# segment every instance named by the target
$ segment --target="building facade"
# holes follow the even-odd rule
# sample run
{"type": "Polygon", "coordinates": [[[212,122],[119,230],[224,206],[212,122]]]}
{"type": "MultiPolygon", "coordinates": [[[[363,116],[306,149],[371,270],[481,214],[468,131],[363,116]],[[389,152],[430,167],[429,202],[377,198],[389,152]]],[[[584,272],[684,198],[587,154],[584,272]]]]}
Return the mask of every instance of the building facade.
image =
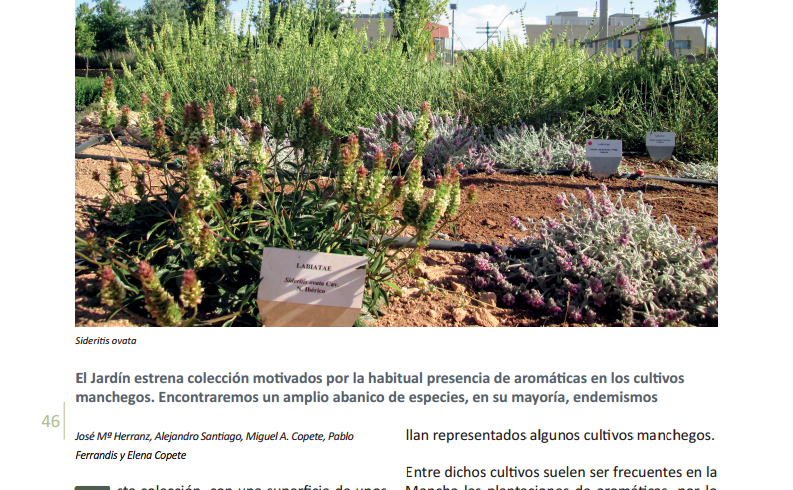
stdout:
{"type": "MultiPolygon", "coordinates": [[[[608,32],[600,32],[599,18],[579,17],[577,11],[571,12],[559,12],[552,16],[546,16],[546,24],[534,25],[526,25],[526,36],[530,45],[538,41],[545,32],[551,30],[550,43],[554,45],[559,42],[572,43],[612,36],[619,32],[627,32],[642,28],[647,26],[648,19],[631,14],[614,14],[608,17],[608,32]]],[[[705,40],[701,27],[678,25],[674,27],[674,41],[667,42],[667,49],[674,42],[674,47],[677,55],[684,56],[695,55],[706,50],[705,40]]],[[[603,43],[608,54],[622,55],[623,50],[629,50],[636,47],[639,39],[639,33],[634,33],[605,43],[601,42],[600,50],[604,49],[603,43]]],[[[590,55],[595,54],[596,50],[594,43],[587,43],[587,49],[590,55]]],[[[634,57],[639,55],[634,52],[634,57]]]]}
{"type": "MultiPolygon", "coordinates": [[[[432,38],[434,47],[432,52],[428,54],[427,59],[430,60],[439,56],[443,58],[447,63],[451,63],[451,40],[449,32],[449,27],[439,24],[429,23],[425,26],[425,30],[432,30],[432,38]]],[[[359,31],[364,30],[369,47],[373,46],[379,37],[378,22],[381,14],[361,14],[350,19],[354,28],[359,31]]],[[[384,32],[384,36],[390,39],[393,35],[394,29],[394,19],[390,13],[383,13],[384,32]]]]}

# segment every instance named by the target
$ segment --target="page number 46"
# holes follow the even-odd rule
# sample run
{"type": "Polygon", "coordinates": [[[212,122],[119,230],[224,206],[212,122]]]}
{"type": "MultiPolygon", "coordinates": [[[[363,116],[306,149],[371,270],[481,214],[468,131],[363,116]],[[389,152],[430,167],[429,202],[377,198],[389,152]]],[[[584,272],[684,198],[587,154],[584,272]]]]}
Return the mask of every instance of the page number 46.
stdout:
{"type": "Polygon", "coordinates": [[[60,423],[59,419],[59,415],[46,415],[41,423],[41,424],[46,426],[47,427],[51,427],[55,428],[59,427],[60,423]]]}

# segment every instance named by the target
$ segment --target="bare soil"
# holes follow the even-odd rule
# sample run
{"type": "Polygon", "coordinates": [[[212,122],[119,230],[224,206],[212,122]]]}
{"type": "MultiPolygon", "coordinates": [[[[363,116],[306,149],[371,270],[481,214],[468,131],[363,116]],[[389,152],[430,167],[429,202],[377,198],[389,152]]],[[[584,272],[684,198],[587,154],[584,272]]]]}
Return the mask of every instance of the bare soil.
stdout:
{"type": "MultiPolygon", "coordinates": [[[[502,174],[476,174],[461,180],[464,186],[475,184],[478,190],[478,204],[458,222],[456,240],[464,242],[511,245],[510,234],[519,234],[510,224],[510,217],[540,219],[546,217],[557,217],[562,209],[554,201],[558,193],[573,193],[583,201],[585,188],[596,189],[603,181],[613,193],[624,188],[626,204],[633,203],[639,191],[643,192],[645,201],[653,205],[654,216],[668,215],[681,234],[687,234],[690,226],[695,226],[704,241],[718,235],[718,188],[686,186],[667,182],[647,180],[642,181],[611,178],[604,181],[583,177],[555,176],[525,176],[502,174]]],[[[466,268],[473,260],[472,255],[447,252],[427,251],[423,258],[423,262],[414,275],[402,274],[395,281],[403,292],[390,294],[390,307],[370,326],[387,327],[523,326],[576,327],[593,326],[554,322],[520,305],[510,308],[499,307],[487,294],[476,294],[466,268]]],[[[75,326],[149,326],[144,318],[131,318],[121,312],[108,322],[109,313],[96,299],[98,292],[98,278],[92,274],[84,274],[75,279],[75,326]]],[[[89,159],[75,159],[75,233],[82,236],[91,225],[80,210],[85,204],[98,205],[106,193],[101,185],[92,179],[93,171],[98,170],[106,182],[108,161],[89,159]]],[[[641,165],[648,174],[666,175],[665,170],[676,171],[672,161],[654,165],[649,157],[627,157],[622,163],[632,170],[641,165]]],[[[75,124],[75,146],[95,136],[106,133],[99,128],[75,124]]],[[[121,137],[123,152],[130,158],[149,159],[145,150],[129,145],[134,140],[121,137]]],[[[120,150],[112,145],[102,145],[86,151],[98,155],[113,155],[123,161],[120,150]]],[[[129,168],[122,164],[122,177],[126,183],[132,181],[129,168]]],[[[594,326],[622,326],[619,322],[594,326]]],[[[126,193],[134,194],[130,185],[126,193]]],[[[96,114],[90,117],[96,123],[96,114]]],[[[452,234],[447,228],[443,233],[452,234]]]]}

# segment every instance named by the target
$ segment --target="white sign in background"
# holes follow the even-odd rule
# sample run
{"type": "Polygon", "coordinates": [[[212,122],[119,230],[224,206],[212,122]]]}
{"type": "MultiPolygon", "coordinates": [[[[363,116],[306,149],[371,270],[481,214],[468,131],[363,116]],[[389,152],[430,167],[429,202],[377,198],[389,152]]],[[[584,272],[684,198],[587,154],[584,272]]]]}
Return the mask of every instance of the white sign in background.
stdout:
{"type": "Polygon", "coordinates": [[[675,132],[650,132],[646,134],[646,146],[649,154],[654,162],[665,161],[670,159],[674,150],[675,144],[675,132]]]}
{"type": "Polygon", "coordinates": [[[675,146],[675,132],[648,132],[646,135],[646,146],[675,146]]]}
{"type": "Polygon", "coordinates": [[[260,275],[263,279],[260,284],[257,299],[267,301],[351,308],[361,308],[364,289],[365,269],[367,258],[356,256],[273,248],[266,248],[263,252],[262,267],[260,275]]]}

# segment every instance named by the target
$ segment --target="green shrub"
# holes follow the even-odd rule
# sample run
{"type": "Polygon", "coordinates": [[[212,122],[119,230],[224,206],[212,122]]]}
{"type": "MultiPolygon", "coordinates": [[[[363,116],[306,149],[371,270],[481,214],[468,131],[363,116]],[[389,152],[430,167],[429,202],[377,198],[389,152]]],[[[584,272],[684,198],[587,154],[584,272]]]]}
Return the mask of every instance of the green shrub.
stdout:
{"type": "MultiPolygon", "coordinates": [[[[580,144],[587,138],[622,139],[625,151],[643,151],[646,131],[674,131],[677,135],[677,156],[687,160],[716,160],[718,143],[718,61],[714,58],[695,65],[674,58],[666,51],[644,52],[640,63],[630,55],[612,57],[601,53],[590,57],[583,45],[564,43],[564,33],[552,45],[549,32],[531,47],[512,38],[486,51],[476,50],[468,54],[467,61],[452,67],[423,61],[422,53],[403,53],[401,46],[382,36],[368,48],[364,32],[355,31],[347,21],[335,32],[321,31],[310,37],[314,14],[305,3],[291,7],[285,16],[276,15],[273,26],[264,23],[270,16],[259,16],[256,24],[244,20],[238,33],[228,19],[217,28],[210,3],[203,23],[178,29],[165,24],[144,49],[130,43],[138,62],[134,73],[124,63],[128,92],[121,86],[120,93],[138,101],[144,92],[157,101],[168,91],[177,109],[194,100],[206,100],[221,108],[226,86],[234,86],[241,95],[234,116],[251,113],[251,102],[257,94],[265,104],[262,111],[265,118],[273,115],[275,95],[282,95],[290,107],[300,106],[302,94],[311,86],[318,86],[324,96],[322,116],[333,133],[340,136],[356,132],[358,127],[372,127],[377,113],[396,112],[398,107],[413,107],[426,99],[438,112],[461,113],[490,136],[495,126],[504,127],[521,121],[530,126],[572,127],[580,144]],[[252,30],[271,33],[272,44],[251,34],[252,30]]],[[[229,124],[239,124],[231,118],[229,124]]]]}
{"type": "Polygon", "coordinates": [[[216,30],[212,3],[208,4],[204,22],[182,29],[165,25],[145,49],[131,43],[139,62],[134,74],[125,67],[125,77],[136,100],[145,92],[153,100],[159,100],[165,91],[171,93],[175,107],[180,108],[194,100],[205,100],[220,108],[227,85],[235,87],[239,93],[239,103],[235,115],[251,114],[251,100],[257,94],[264,103],[263,114],[266,120],[273,114],[275,96],[282,95],[288,107],[301,106],[306,89],[315,85],[323,94],[322,116],[332,131],[339,136],[357,132],[358,126],[371,126],[377,112],[396,110],[397,106],[414,107],[424,101],[443,110],[452,104],[448,80],[450,68],[403,55],[401,45],[389,43],[383,35],[364,53],[365,33],[354,30],[349,23],[343,23],[335,33],[321,30],[310,38],[314,13],[308,9],[308,3],[297,2],[288,9],[286,16],[278,15],[272,28],[278,41],[268,45],[264,37],[256,38],[249,33],[255,28],[260,32],[270,31],[270,26],[247,22],[239,35],[228,20],[216,30]]]}
{"type": "Polygon", "coordinates": [[[586,138],[622,139],[625,151],[645,151],[645,133],[652,131],[674,131],[677,135],[677,154],[686,159],[717,159],[717,131],[718,61],[714,58],[698,65],[674,58],[666,51],[644,56],[639,63],[630,55],[611,57],[600,54],[590,57],[583,46],[565,44],[561,34],[552,46],[548,33],[532,46],[522,45],[515,38],[486,50],[470,52],[467,63],[459,63],[452,79],[455,100],[470,117],[472,122],[488,131],[494,127],[515,124],[519,119],[534,127],[563,124],[583,129],[577,131],[579,144],[586,138]]]}
{"type": "MultiPolygon", "coordinates": [[[[75,106],[79,108],[84,108],[99,100],[103,83],[103,78],[97,78],[75,77],[75,106]]],[[[138,101],[131,99],[128,92],[126,93],[121,89],[117,94],[118,102],[120,106],[127,105],[133,110],[137,110],[140,105],[138,101]]],[[[118,79],[114,82],[124,88],[126,82],[122,79],[118,79]]]]}
{"type": "MultiPolygon", "coordinates": [[[[343,145],[331,144],[329,131],[318,116],[325,101],[313,87],[301,107],[289,111],[282,98],[275,99],[276,112],[268,122],[269,133],[258,120],[246,125],[242,131],[217,126],[213,108],[192,103],[185,108],[178,135],[181,145],[187,146],[187,159],[180,159],[184,170],[155,174],[149,166],[131,165],[137,199],[126,194],[117,163],[111,160],[106,177],[97,172],[94,178],[108,190],[102,205],[85,209],[98,223],[96,234],[76,238],[77,271],[102,274],[102,302],[112,309],[148,317],[159,326],[228,325],[259,326],[256,297],[263,247],[270,247],[364,256],[368,257],[363,311],[373,316],[387,299],[383,288],[398,270],[417,264],[421,248],[415,250],[393,271],[386,266],[386,254],[392,241],[381,238],[386,234],[397,236],[411,225],[416,228],[415,244],[423,248],[440,226],[465,214],[460,209],[459,173],[448,167],[446,177],[436,180],[435,190],[424,204],[420,150],[405,179],[392,177],[389,170],[398,156],[388,162],[380,151],[370,172],[363,166],[356,135],[343,145]],[[323,189],[309,176],[332,169],[336,177],[333,187],[323,189]],[[393,218],[394,209],[404,195],[403,218],[393,218]],[[284,116],[288,112],[295,116],[288,131],[284,116]]],[[[163,163],[171,163],[172,148],[161,118],[153,124],[152,153],[163,163]]],[[[429,105],[424,103],[412,135],[421,149],[429,136],[429,105]]],[[[113,83],[106,79],[103,92],[105,128],[115,127],[113,83]]],[[[470,192],[469,208],[475,194],[470,192]]]]}
{"type": "Polygon", "coordinates": [[[99,100],[102,86],[102,78],[95,78],[75,77],[75,106],[85,107],[99,100]]]}

